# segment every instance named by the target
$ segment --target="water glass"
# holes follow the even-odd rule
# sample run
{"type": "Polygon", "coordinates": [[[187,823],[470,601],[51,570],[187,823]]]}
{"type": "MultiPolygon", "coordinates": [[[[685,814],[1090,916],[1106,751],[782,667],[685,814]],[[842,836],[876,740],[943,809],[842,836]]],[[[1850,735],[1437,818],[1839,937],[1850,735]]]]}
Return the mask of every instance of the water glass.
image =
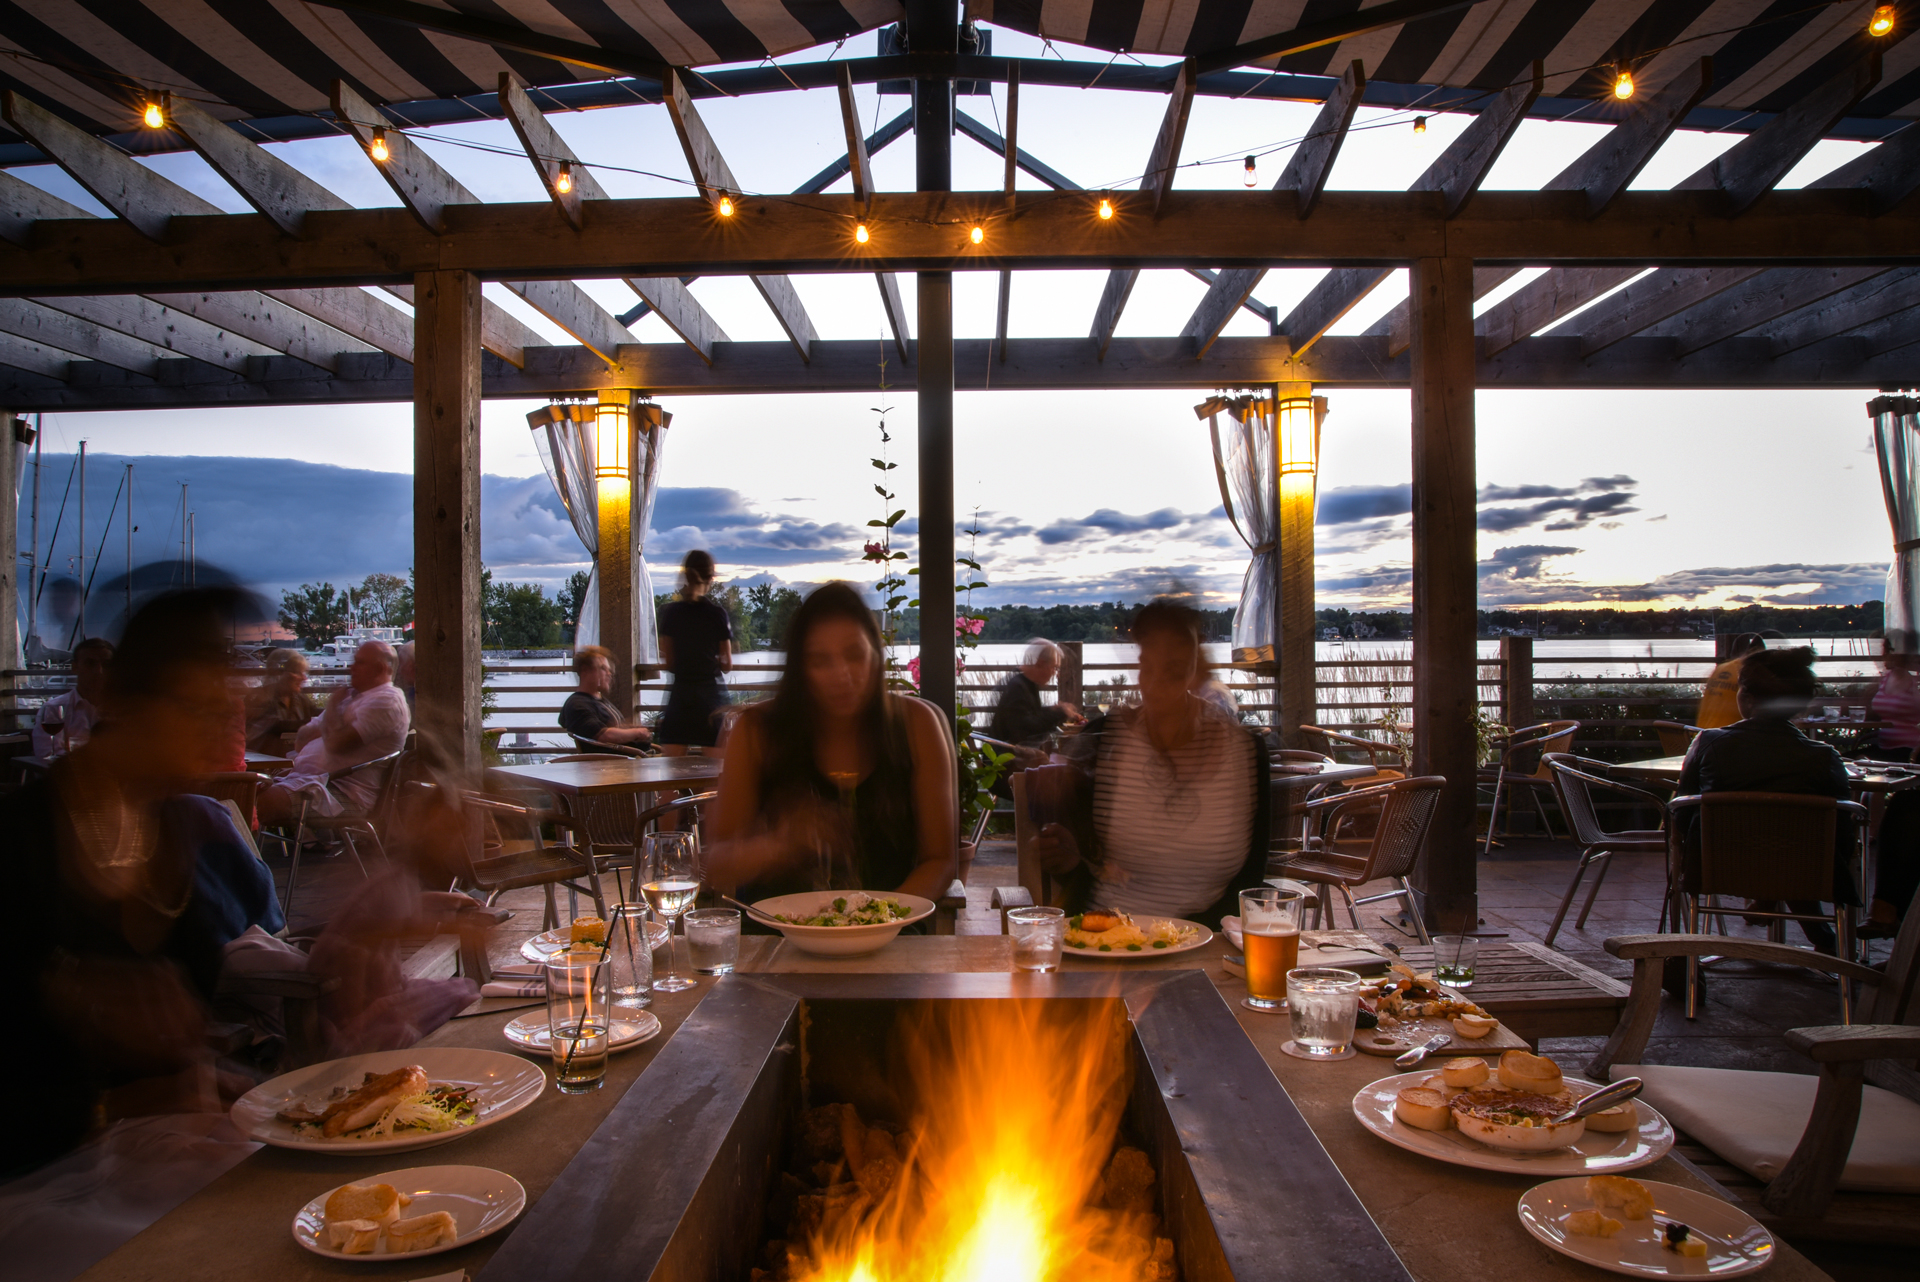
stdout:
{"type": "Polygon", "coordinates": [[[1053,972],[1060,968],[1067,919],[1063,909],[1049,906],[1013,907],[1007,911],[1007,930],[1013,941],[1015,965],[1017,969],[1040,972],[1053,972]]]}
{"type": "Polygon", "coordinates": [[[1434,940],[1434,978],[1439,984],[1458,989],[1468,988],[1473,984],[1477,957],[1478,939],[1469,935],[1435,935],[1434,940]]]}
{"type": "Polygon", "coordinates": [[[685,913],[684,926],[693,969],[699,974],[720,975],[732,973],[737,965],[741,932],[741,916],[738,910],[727,908],[705,908],[685,913]]]}
{"type": "Polygon", "coordinates": [[[611,985],[614,1005],[621,1008],[642,1009],[650,1005],[653,976],[652,954],[647,929],[649,922],[647,905],[643,902],[629,901],[614,905],[608,933],[608,959],[612,967],[611,985]]]}
{"type": "Polygon", "coordinates": [[[1305,897],[1301,892],[1263,885],[1239,893],[1244,959],[1248,993],[1242,1004],[1265,1014],[1287,1010],[1288,991],[1287,974],[1298,965],[1300,921],[1305,897]]]}
{"type": "Polygon", "coordinates": [[[568,1094],[583,1094],[603,1087],[612,1034],[612,962],[604,958],[592,959],[575,954],[550,961],[545,968],[550,1049],[557,1091],[568,1094]]]}
{"type": "Polygon", "coordinates": [[[1290,970],[1285,977],[1294,1046],[1298,1054],[1308,1058],[1336,1058],[1345,1056],[1353,1039],[1362,980],[1355,972],[1333,968],[1308,967],[1290,970]]]}

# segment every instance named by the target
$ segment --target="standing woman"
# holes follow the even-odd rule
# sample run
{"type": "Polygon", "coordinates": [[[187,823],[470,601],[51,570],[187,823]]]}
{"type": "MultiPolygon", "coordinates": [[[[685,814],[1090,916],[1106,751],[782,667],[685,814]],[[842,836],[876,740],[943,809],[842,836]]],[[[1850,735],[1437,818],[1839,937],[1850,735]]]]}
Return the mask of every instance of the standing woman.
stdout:
{"type": "Polygon", "coordinates": [[[683,564],[680,598],[666,605],[659,614],[659,639],[664,667],[674,675],[665,710],[655,730],[655,740],[667,756],[685,755],[690,747],[698,745],[711,756],[717,743],[720,718],[729,700],[721,677],[732,668],[732,623],[727,610],[707,596],[717,571],[711,554],[701,549],[689,552],[683,564]]]}
{"type": "Polygon", "coordinates": [[[710,830],[709,871],[715,885],[749,900],[823,888],[898,890],[934,900],[951,884],[957,851],[957,774],[947,722],[932,703],[884,691],[882,642],[874,617],[854,588],[832,582],[815,591],[794,613],[787,640],[786,665],[772,701],[748,705],[734,728],[710,830]]]}

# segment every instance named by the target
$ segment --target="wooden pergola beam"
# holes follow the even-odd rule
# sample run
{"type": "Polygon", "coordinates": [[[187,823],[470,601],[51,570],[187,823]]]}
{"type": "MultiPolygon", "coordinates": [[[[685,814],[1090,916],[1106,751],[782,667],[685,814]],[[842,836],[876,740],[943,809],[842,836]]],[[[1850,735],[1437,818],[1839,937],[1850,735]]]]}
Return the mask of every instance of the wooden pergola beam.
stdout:
{"type": "Polygon", "coordinates": [[[158,370],[159,362],[169,354],[165,350],[62,311],[57,311],[26,299],[0,298],[0,331],[42,346],[151,378],[158,370]]]}
{"type": "MultiPolygon", "coordinates": [[[[848,150],[849,175],[856,198],[865,201],[876,189],[864,133],[861,127],[854,97],[852,80],[850,75],[843,77],[838,89],[843,124],[848,150]]],[[[897,352],[903,364],[911,364],[911,328],[906,316],[897,276],[889,272],[876,273],[876,279],[888,323],[895,339],[897,352]]]]}
{"type": "Polygon", "coordinates": [[[271,349],[255,344],[212,324],[151,299],[139,296],[111,296],[107,297],[58,297],[31,300],[47,308],[148,344],[156,348],[243,374],[247,371],[249,359],[269,354],[271,349]]]}
{"type": "Polygon", "coordinates": [[[1839,292],[1810,307],[1804,308],[1759,331],[1759,336],[1767,340],[1774,358],[1792,353],[1920,305],[1920,269],[1910,268],[1882,273],[1839,292]]]}
{"type": "Polygon", "coordinates": [[[6,332],[0,332],[0,365],[61,382],[66,380],[72,359],[69,354],[6,332]]]}
{"type": "MultiPolygon", "coordinates": [[[[376,349],[284,302],[250,290],[221,292],[155,293],[147,295],[152,301],[242,337],[273,351],[298,358],[323,369],[334,370],[341,353],[369,352],[376,349]]],[[[394,313],[394,329],[407,328],[407,318],[390,307],[383,309],[394,313]]],[[[411,351],[410,340],[403,350],[411,351]]],[[[314,291],[298,291],[310,295],[314,291]]]]}
{"type": "Polygon", "coordinates": [[[1674,340],[1676,354],[1685,355],[1748,332],[1786,316],[1882,273],[1883,268],[1868,266],[1785,268],[1769,270],[1687,311],[1659,329],[1674,340]]]}
{"type": "MultiPolygon", "coordinates": [[[[1192,61],[1184,64],[1171,92],[1156,139],[1152,147],[1139,185],[1149,223],[1159,221],[1171,190],[1183,143],[1196,83],[1192,61]]],[[[1089,332],[1098,354],[1105,354],[1140,272],[1138,268],[1115,268],[1110,271],[1089,332]]],[[[1110,221],[1117,222],[1125,215],[1116,201],[1116,217],[1110,221]]]]}
{"type": "Polygon", "coordinates": [[[1703,57],[1679,72],[1656,93],[1647,96],[1624,119],[1545,186],[1545,190],[1580,190],[1586,194],[1590,213],[1597,217],[1629,186],[1712,84],[1712,59],[1703,57]]]}
{"type": "Polygon", "coordinates": [[[20,246],[30,245],[35,224],[42,219],[66,219],[91,217],[90,212],[25,181],[6,171],[0,169],[0,238],[20,246]]]}

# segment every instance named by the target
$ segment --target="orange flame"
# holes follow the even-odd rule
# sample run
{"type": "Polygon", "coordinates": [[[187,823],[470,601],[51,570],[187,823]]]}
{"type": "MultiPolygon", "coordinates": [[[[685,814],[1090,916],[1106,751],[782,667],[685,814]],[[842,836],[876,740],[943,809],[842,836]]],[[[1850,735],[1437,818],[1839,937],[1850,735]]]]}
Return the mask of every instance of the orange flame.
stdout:
{"type": "MultiPolygon", "coordinates": [[[[900,1168],[877,1201],[825,1222],[808,1245],[809,1266],[797,1260],[793,1282],[1129,1282],[1173,1276],[1169,1242],[1156,1245],[1158,1222],[1135,1187],[1130,1201],[1108,1192],[1105,1179],[1132,1079],[1127,1023],[1120,1002],[995,1001],[932,1004],[901,1019],[905,1076],[918,1112],[900,1142],[900,1168]]],[[[856,1131],[849,1144],[850,1165],[861,1142],[856,1131]]]]}

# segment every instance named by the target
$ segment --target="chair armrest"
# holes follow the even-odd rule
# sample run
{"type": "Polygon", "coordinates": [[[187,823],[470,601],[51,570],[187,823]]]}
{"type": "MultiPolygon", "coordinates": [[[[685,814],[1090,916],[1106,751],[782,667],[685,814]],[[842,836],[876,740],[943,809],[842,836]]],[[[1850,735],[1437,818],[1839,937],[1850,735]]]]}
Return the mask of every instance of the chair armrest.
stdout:
{"type": "Polygon", "coordinates": [[[1034,902],[1031,892],[1023,886],[1000,886],[993,889],[991,897],[991,906],[995,909],[1001,910],[1018,907],[1033,907],[1034,902]]]}
{"type": "Polygon", "coordinates": [[[1710,955],[1799,966],[1817,970],[1876,986],[1885,980],[1883,972],[1843,959],[1801,948],[1755,940],[1705,934],[1649,934],[1612,937],[1603,942],[1607,952],[1627,960],[1656,959],[1710,955]]]}
{"type": "Polygon", "coordinates": [[[1394,783],[1390,782],[1349,790],[1342,793],[1332,794],[1297,804],[1291,808],[1294,813],[1327,808],[1358,801],[1365,801],[1377,796],[1382,796],[1391,791],[1394,783]]]}
{"type": "Polygon", "coordinates": [[[966,885],[956,878],[950,884],[936,901],[936,905],[941,908],[964,908],[967,902],[966,885]]]}
{"type": "Polygon", "coordinates": [[[1787,1043],[1819,1063],[1829,1063],[1883,1059],[1920,1060],[1920,1025],[1840,1025],[1790,1029],[1784,1034],[1787,1043]]]}

